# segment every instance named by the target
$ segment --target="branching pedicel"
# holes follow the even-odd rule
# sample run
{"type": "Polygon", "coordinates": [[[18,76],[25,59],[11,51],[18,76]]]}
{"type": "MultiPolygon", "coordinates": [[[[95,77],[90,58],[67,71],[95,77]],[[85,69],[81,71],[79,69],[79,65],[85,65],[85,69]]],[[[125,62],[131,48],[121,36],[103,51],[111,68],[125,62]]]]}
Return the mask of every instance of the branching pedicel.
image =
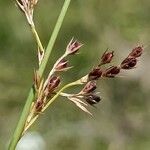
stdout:
{"type": "MultiPolygon", "coordinates": [[[[78,107],[85,112],[86,112],[91,115],[93,115],[88,110],[89,105],[93,106],[102,100],[101,99],[101,98],[96,91],[97,86],[96,85],[96,84],[99,79],[106,78],[113,78],[117,76],[120,72],[122,70],[127,70],[134,69],[137,63],[137,59],[141,56],[143,51],[143,47],[141,46],[135,47],[123,61],[117,66],[110,65],[109,67],[105,66],[106,65],[110,64],[114,56],[114,51],[105,51],[96,67],[93,68],[89,73],[78,80],[68,84],[59,90],[58,91],[59,85],[62,80],[60,76],[58,73],[66,71],[73,67],[68,66],[69,62],[67,59],[68,56],[75,56],[83,45],[84,44],[82,44],[76,40],[72,39],[67,46],[65,53],[58,59],[49,73],[46,80],[45,80],[39,75],[38,71],[34,71],[34,100],[33,102],[27,119],[22,134],[30,127],[39,116],[41,113],[45,111],[48,107],[59,95],[65,97],[72,102],[78,107]],[[85,85],[83,89],[81,89],[78,93],[72,94],[64,93],[63,91],[68,88],[77,85],[85,85]]],[[[39,67],[44,57],[44,49],[41,42],[39,37],[35,29],[35,27],[33,19],[33,14],[34,8],[38,1],[39,0],[17,0],[17,3],[19,7],[23,12],[25,15],[35,37],[38,47],[38,55],[39,67]]]]}

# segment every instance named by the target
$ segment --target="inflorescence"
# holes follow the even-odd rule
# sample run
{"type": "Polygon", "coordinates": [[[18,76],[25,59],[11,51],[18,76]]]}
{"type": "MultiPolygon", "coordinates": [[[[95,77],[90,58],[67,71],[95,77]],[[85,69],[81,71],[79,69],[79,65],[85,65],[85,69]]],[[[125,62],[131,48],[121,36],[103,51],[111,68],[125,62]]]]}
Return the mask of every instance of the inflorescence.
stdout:
{"type": "MultiPolygon", "coordinates": [[[[90,114],[91,114],[87,109],[88,104],[89,105],[93,106],[102,100],[101,99],[101,98],[96,91],[97,87],[97,81],[102,78],[113,78],[117,76],[118,76],[122,69],[123,70],[127,70],[134,69],[137,63],[138,58],[142,55],[143,51],[143,46],[139,46],[134,48],[124,60],[117,66],[112,65],[108,66],[104,66],[111,63],[113,58],[114,58],[114,51],[105,51],[101,58],[100,59],[99,64],[95,67],[86,75],[80,79],[76,81],[78,83],[76,84],[81,84],[85,85],[82,90],[78,93],[74,94],[62,93],[60,93],[61,96],[65,96],[77,106],[84,111],[90,114]]],[[[35,113],[39,113],[43,109],[47,102],[49,100],[57,93],[57,89],[60,84],[61,80],[60,76],[56,75],[60,72],[66,71],[71,68],[73,68],[68,66],[69,62],[67,59],[68,56],[77,54],[79,50],[83,44],[77,41],[72,39],[69,43],[64,54],[57,60],[49,74],[49,75],[46,81],[41,80],[36,71],[35,75],[34,84],[37,97],[35,98],[36,100],[34,104],[34,111],[35,113]]]]}
{"type": "MultiPolygon", "coordinates": [[[[97,82],[99,79],[106,78],[113,78],[117,76],[118,76],[122,69],[123,70],[129,70],[134,69],[137,63],[139,57],[142,55],[143,51],[143,47],[141,46],[135,47],[123,61],[118,65],[112,65],[106,66],[111,63],[114,56],[114,51],[110,51],[106,50],[100,59],[99,62],[96,67],[93,68],[89,73],[78,80],[67,85],[65,86],[68,87],[74,85],[84,85],[83,89],[81,89],[78,93],[74,94],[63,93],[63,87],[61,90],[57,90],[62,80],[59,74],[57,73],[63,72],[69,70],[73,66],[69,66],[69,62],[67,59],[68,56],[73,56],[78,53],[79,49],[84,45],[82,44],[76,40],[72,39],[67,46],[66,49],[65,53],[58,59],[49,73],[45,81],[39,74],[35,69],[34,76],[34,101],[31,107],[28,118],[27,119],[25,127],[25,131],[34,121],[35,118],[47,108],[50,101],[54,100],[54,98],[60,95],[66,97],[77,106],[82,110],[92,115],[88,110],[87,108],[89,105],[93,106],[101,101],[101,98],[96,91],[97,87],[97,82]]],[[[18,6],[25,15],[34,35],[36,39],[38,47],[38,57],[39,67],[45,55],[45,51],[35,29],[33,18],[34,9],[38,1],[39,0],[16,0],[18,6]]]]}

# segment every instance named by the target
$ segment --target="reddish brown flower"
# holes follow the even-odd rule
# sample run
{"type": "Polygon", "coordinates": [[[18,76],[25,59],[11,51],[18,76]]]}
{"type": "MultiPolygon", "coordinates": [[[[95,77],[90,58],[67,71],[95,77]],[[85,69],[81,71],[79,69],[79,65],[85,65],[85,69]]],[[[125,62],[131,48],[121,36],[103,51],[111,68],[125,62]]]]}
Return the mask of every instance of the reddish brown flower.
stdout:
{"type": "Polygon", "coordinates": [[[107,53],[107,49],[102,56],[101,59],[101,64],[106,64],[111,62],[114,55],[114,51],[108,52],[107,53]]]}
{"type": "Polygon", "coordinates": [[[102,70],[99,68],[95,68],[88,74],[89,80],[96,80],[100,78],[102,74],[102,70]]]}
{"type": "Polygon", "coordinates": [[[58,71],[62,71],[66,69],[68,64],[68,61],[64,59],[63,59],[56,65],[55,70],[58,71]]]}
{"type": "Polygon", "coordinates": [[[89,93],[93,92],[96,88],[96,82],[94,81],[89,81],[85,86],[82,91],[84,93],[89,93]]]}
{"type": "Polygon", "coordinates": [[[120,73],[120,67],[114,66],[112,66],[110,67],[104,71],[103,76],[104,77],[108,77],[112,78],[116,76],[116,75],[120,73]]]}
{"type": "Polygon", "coordinates": [[[57,88],[60,83],[60,78],[55,76],[51,77],[47,85],[47,88],[49,92],[56,90],[54,89],[57,88]]]}
{"type": "Polygon", "coordinates": [[[136,58],[141,56],[143,52],[143,47],[141,46],[137,46],[139,47],[135,47],[129,55],[129,58],[136,58]]]}
{"type": "Polygon", "coordinates": [[[137,63],[137,59],[135,58],[126,58],[121,64],[121,69],[131,69],[135,67],[137,63]]]}
{"type": "Polygon", "coordinates": [[[36,101],[35,106],[36,111],[39,112],[42,110],[44,102],[43,104],[43,101],[36,101]]]}
{"type": "Polygon", "coordinates": [[[101,98],[99,96],[92,94],[88,96],[87,96],[84,98],[88,104],[92,105],[96,104],[101,101],[101,98]]]}
{"type": "Polygon", "coordinates": [[[78,41],[74,41],[74,39],[72,39],[69,43],[66,49],[66,53],[69,55],[71,55],[77,53],[79,49],[80,49],[83,44],[79,43],[78,41]]]}

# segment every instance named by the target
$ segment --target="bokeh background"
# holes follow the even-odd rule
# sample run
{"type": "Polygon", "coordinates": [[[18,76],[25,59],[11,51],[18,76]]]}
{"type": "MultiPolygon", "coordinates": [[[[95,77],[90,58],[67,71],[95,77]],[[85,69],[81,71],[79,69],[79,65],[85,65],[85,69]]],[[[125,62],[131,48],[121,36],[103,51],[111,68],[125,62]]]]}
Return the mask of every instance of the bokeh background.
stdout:
{"type": "MultiPolygon", "coordinates": [[[[136,69],[126,72],[121,73],[120,77],[113,79],[107,79],[99,81],[98,88],[102,97],[102,101],[97,105],[97,109],[90,108],[95,117],[92,118],[78,109],[70,102],[61,98],[58,99],[33,126],[23,140],[26,144],[27,148],[19,147],[18,145],[18,150],[28,150],[32,149],[37,150],[117,150],[150,150],[150,49],[150,0],[84,0],[73,0],[69,9],[53,51],[46,71],[50,70],[51,66],[64,51],[69,40],[74,37],[85,43],[80,54],[70,59],[71,64],[75,67],[71,70],[63,74],[63,81],[62,85],[66,83],[77,79],[84,75],[97,63],[100,56],[107,48],[115,51],[115,56],[113,64],[118,64],[129,52],[132,48],[140,44],[144,45],[145,52],[136,69]],[[34,147],[34,142],[37,147],[34,147]]],[[[0,5],[0,149],[2,150],[6,148],[15,128],[30,88],[33,76],[33,68],[37,67],[36,52],[36,45],[29,28],[23,15],[17,8],[13,0],[9,1],[0,0],[0,5]]],[[[35,11],[35,20],[36,26],[44,45],[46,46],[55,23],[63,3],[63,0],[48,0],[40,1],[35,11]]]]}

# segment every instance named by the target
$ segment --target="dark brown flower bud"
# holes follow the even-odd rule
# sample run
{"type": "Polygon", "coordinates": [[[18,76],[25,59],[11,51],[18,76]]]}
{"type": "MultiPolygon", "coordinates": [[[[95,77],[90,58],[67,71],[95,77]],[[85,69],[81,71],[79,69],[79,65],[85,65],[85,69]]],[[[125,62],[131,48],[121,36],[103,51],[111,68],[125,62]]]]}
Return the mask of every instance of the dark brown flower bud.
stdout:
{"type": "Polygon", "coordinates": [[[112,66],[110,67],[104,71],[103,76],[104,77],[108,77],[112,78],[116,76],[116,75],[120,73],[120,67],[114,66],[112,66]]]}
{"type": "Polygon", "coordinates": [[[47,85],[47,88],[49,92],[51,92],[55,90],[55,88],[57,88],[60,82],[60,78],[55,76],[51,77],[47,85]]]}
{"type": "Polygon", "coordinates": [[[79,49],[80,49],[83,44],[79,43],[78,41],[74,41],[74,39],[72,39],[69,43],[66,49],[66,53],[69,55],[71,55],[77,53],[79,49]]]}
{"type": "Polygon", "coordinates": [[[90,93],[94,91],[97,87],[96,86],[96,82],[94,81],[89,81],[85,86],[82,91],[84,93],[90,93]]]}
{"type": "Polygon", "coordinates": [[[106,64],[111,62],[114,55],[114,51],[108,52],[107,53],[107,49],[102,56],[101,59],[101,64],[106,64]]]}
{"type": "Polygon", "coordinates": [[[68,64],[68,61],[64,59],[63,59],[56,65],[55,70],[58,71],[62,71],[66,69],[68,64]]]}
{"type": "Polygon", "coordinates": [[[137,63],[137,59],[135,58],[126,58],[121,64],[121,69],[131,69],[135,67],[137,63]]]}
{"type": "Polygon", "coordinates": [[[141,56],[143,52],[143,47],[141,46],[137,46],[139,47],[135,47],[129,55],[129,58],[136,58],[141,56]]]}
{"type": "Polygon", "coordinates": [[[88,104],[92,105],[96,104],[101,101],[101,98],[99,96],[95,95],[92,94],[92,95],[87,96],[84,98],[88,104]]]}
{"type": "Polygon", "coordinates": [[[36,112],[40,112],[42,110],[44,102],[43,104],[43,101],[38,100],[35,104],[35,106],[36,112]]]}
{"type": "Polygon", "coordinates": [[[102,74],[102,70],[99,68],[95,68],[88,74],[89,80],[96,80],[100,78],[102,74]]]}

